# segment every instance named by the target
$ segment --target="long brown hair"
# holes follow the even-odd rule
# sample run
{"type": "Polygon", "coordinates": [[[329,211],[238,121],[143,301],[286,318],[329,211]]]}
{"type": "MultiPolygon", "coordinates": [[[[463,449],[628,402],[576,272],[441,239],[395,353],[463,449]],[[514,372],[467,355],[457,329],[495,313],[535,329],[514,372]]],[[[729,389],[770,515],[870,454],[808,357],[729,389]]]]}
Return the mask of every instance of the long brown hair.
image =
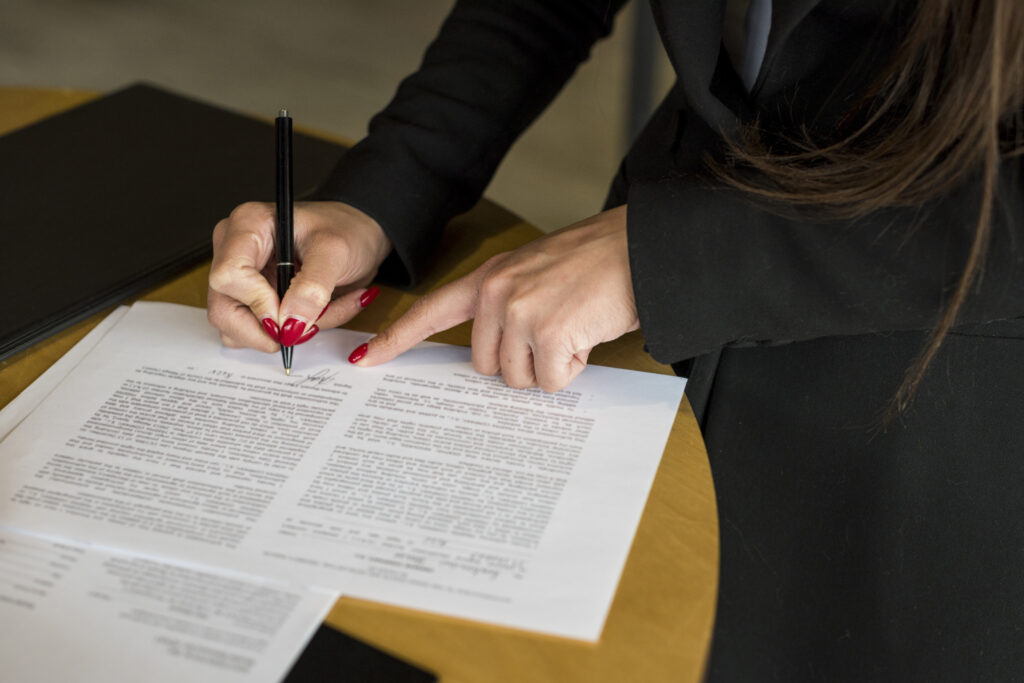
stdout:
{"type": "Polygon", "coordinates": [[[918,206],[949,191],[981,171],[982,193],[969,254],[955,289],[924,346],[907,371],[889,406],[888,418],[905,410],[974,285],[982,275],[990,235],[995,191],[1001,161],[1006,155],[1022,153],[1021,118],[1024,107],[1024,0],[920,0],[894,56],[836,129],[841,132],[830,140],[816,139],[804,129],[781,140],[762,131],[757,121],[744,127],[738,138],[730,142],[726,164],[713,164],[714,170],[731,185],[779,205],[811,207],[835,218],[856,218],[885,207],[918,206]]]}

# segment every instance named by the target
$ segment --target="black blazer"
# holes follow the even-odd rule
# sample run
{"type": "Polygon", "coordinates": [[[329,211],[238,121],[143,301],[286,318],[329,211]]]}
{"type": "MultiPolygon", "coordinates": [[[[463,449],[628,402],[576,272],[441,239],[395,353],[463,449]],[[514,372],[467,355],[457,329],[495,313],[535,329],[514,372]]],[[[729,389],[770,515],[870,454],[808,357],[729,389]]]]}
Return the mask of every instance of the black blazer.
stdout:
{"type": "MultiPolygon", "coordinates": [[[[704,431],[718,496],[721,545],[720,593],[709,680],[1010,680],[1024,669],[1024,431],[1024,206],[1019,157],[1001,168],[996,216],[986,270],[910,408],[895,425],[882,429],[881,413],[937,318],[965,260],[977,209],[978,185],[973,182],[923,208],[885,211],[854,222],[783,217],[710,180],[702,159],[722,153],[722,137],[753,115],[780,129],[829,127],[891,53],[904,27],[908,3],[834,0],[775,0],[764,66],[750,94],[743,89],[721,45],[724,0],[652,1],[654,15],[678,80],[628,154],[612,186],[609,205],[627,202],[630,262],[641,326],[650,354],[689,376],[687,391],[704,431]]],[[[380,274],[397,283],[413,282],[425,269],[443,224],[476,202],[511,142],[548,103],[597,39],[609,31],[620,1],[472,1],[459,1],[415,74],[409,77],[325,184],[320,196],[350,202],[378,220],[396,247],[380,274]]]]}

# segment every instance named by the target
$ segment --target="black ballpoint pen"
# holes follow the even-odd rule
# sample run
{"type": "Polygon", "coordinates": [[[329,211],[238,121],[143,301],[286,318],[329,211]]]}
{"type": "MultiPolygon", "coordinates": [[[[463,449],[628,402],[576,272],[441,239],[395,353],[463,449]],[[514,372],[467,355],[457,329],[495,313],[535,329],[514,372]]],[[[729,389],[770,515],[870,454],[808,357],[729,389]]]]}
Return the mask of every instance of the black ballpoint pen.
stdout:
{"type": "MultiPolygon", "coordinates": [[[[281,109],[275,121],[276,135],[276,202],[277,224],[276,236],[277,270],[277,294],[282,302],[294,274],[293,249],[292,141],[292,121],[286,109],[281,109]]],[[[283,363],[286,373],[290,375],[293,347],[281,345],[283,363]]]]}

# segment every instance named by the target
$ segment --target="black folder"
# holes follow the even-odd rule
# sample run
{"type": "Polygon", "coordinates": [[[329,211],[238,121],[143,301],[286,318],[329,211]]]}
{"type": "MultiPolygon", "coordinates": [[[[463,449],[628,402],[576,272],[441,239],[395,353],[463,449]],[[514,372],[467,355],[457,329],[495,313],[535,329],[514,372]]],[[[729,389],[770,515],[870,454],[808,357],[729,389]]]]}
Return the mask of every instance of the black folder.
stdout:
{"type": "MultiPolygon", "coordinates": [[[[144,84],[137,84],[0,137],[0,283],[4,302],[0,322],[0,360],[69,325],[156,285],[211,256],[212,227],[238,204],[248,200],[274,201],[275,190],[274,111],[267,111],[268,123],[144,84]]],[[[298,198],[321,182],[343,153],[342,146],[297,133],[294,139],[294,188],[298,198]]],[[[301,123],[301,111],[292,112],[301,123]]]]}
{"type": "Polygon", "coordinates": [[[434,683],[438,680],[434,674],[398,659],[370,645],[323,624],[315,634],[282,683],[434,683]]]}

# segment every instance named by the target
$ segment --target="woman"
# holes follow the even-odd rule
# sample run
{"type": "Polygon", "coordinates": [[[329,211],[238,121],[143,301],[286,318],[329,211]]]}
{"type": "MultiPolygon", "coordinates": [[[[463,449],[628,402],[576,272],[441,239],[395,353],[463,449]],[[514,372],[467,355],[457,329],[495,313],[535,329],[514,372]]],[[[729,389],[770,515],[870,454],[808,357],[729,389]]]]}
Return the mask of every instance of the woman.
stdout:
{"type": "MultiPolygon", "coordinates": [[[[1024,467],[1021,422],[1024,406],[1024,189],[1020,174],[1024,71],[1024,5],[1012,0],[847,3],[836,0],[751,1],[745,57],[722,47],[723,1],[653,1],[652,8],[678,80],[629,153],[612,187],[607,211],[488,262],[480,270],[420,300],[409,314],[349,358],[362,366],[385,362],[431,333],[473,317],[473,366],[514,386],[559,390],[581,371],[593,346],[640,326],[651,355],[689,377],[687,392],[705,436],[718,496],[721,534],[721,581],[709,680],[1010,680],[1024,671],[1024,467]]],[[[320,199],[297,210],[298,245],[305,264],[282,303],[259,272],[271,257],[273,217],[267,208],[246,204],[216,227],[209,311],[226,344],[274,351],[357,314],[373,277],[404,285],[420,276],[443,224],[476,201],[508,146],[550,99],[609,26],[619,2],[478,2],[459,2],[416,72],[321,188],[320,199]]]]}

